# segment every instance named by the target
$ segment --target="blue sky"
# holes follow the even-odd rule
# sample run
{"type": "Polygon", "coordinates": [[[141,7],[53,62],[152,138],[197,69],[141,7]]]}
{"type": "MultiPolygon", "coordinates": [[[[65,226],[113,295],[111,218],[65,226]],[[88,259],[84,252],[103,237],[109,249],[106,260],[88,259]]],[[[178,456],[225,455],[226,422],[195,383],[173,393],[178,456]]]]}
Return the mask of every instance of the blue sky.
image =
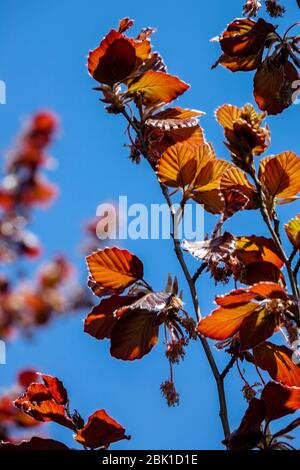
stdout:
{"type": "MultiPolygon", "coordinates": [[[[45,247],[45,258],[62,251],[69,255],[82,274],[82,283],[86,280],[85,261],[77,246],[82,242],[82,222],[95,214],[96,207],[100,202],[117,200],[119,195],[127,195],[130,203],[161,203],[161,195],[153,174],[145,163],[135,166],[128,159],[122,117],[107,115],[92,88],[96,84],[88,75],[85,67],[88,50],[97,46],[101,38],[126,15],[136,19],[136,31],[145,26],[157,27],[157,32],[153,38],[154,46],[163,56],[170,72],[177,75],[193,86],[180,100],[180,105],[200,109],[207,113],[202,122],[207,138],[213,142],[219,156],[229,158],[222,142],[222,131],[213,116],[214,109],[225,102],[238,105],[253,101],[251,74],[233,74],[222,68],[213,71],[209,68],[219,55],[218,46],[208,41],[221,32],[233,18],[241,16],[241,0],[186,1],[182,3],[155,0],[145,3],[135,0],[109,2],[68,0],[52,1],[26,0],[2,0],[0,40],[0,79],[7,83],[7,104],[0,107],[1,130],[0,141],[1,158],[10,146],[23,120],[36,110],[50,108],[61,117],[62,130],[51,152],[59,163],[58,169],[48,176],[61,187],[60,197],[49,210],[36,212],[32,227],[39,235],[45,247]]],[[[159,384],[167,378],[168,365],[160,345],[141,361],[128,364],[110,357],[107,343],[97,341],[82,332],[83,313],[54,323],[46,330],[39,330],[31,341],[20,339],[8,346],[7,366],[0,366],[0,388],[5,387],[14,381],[16,371],[25,366],[32,366],[62,379],[69,391],[72,405],[86,417],[97,408],[104,408],[125,426],[132,439],[113,446],[120,449],[204,449],[221,448],[222,435],[219,420],[215,385],[199,344],[193,344],[188,350],[185,361],[175,369],[176,384],[181,396],[181,406],[169,409],[160,395],[159,384]]],[[[187,309],[191,309],[187,288],[178,268],[170,241],[122,241],[122,245],[137,254],[144,262],[146,279],[158,290],[164,286],[168,271],[178,275],[187,309]]],[[[290,149],[300,154],[299,133],[299,107],[293,106],[280,116],[268,119],[272,134],[271,154],[290,149]]],[[[240,392],[242,383],[234,370],[226,384],[231,428],[238,424],[246,406],[240,392]]],[[[258,214],[246,212],[227,225],[235,235],[267,234],[258,214]]],[[[208,314],[212,308],[215,288],[207,276],[199,281],[199,295],[203,313],[208,314]]],[[[285,18],[277,21],[281,32],[298,19],[299,11],[295,2],[288,2],[288,12],[285,18]]],[[[279,214],[284,222],[300,211],[299,203],[280,208],[279,214]]],[[[51,425],[48,433],[73,445],[69,432],[51,425]]],[[[205,228],[208,232],[216,221],[211,217],[205,217],[205,228]]],[[[214,351],[221,367],[227,359],[223,353],[214,351]]]]}

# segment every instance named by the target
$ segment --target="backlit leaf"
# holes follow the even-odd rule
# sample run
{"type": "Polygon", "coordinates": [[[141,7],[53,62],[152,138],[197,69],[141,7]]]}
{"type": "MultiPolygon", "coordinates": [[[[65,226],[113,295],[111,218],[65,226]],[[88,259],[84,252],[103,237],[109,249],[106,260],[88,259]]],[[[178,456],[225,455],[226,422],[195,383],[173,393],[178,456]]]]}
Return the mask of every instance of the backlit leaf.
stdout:
{"type": "Polygon", "coordinates": [[[285,198],[289,198],[297,195],[300,190],[300,157],[293,152],[289,151],[277,155],[273,157],[266,157],[260,161],[260,166],[259,177],[262,183],[267,189],[268,193],[274,198],[282,199],[285,198]]]}
{"type": "Polygon", "coordinates": [[[291,219],[288,223],[284,225],[285,230],[288,237],[293,246],[298,249],[300,248],[300,214],[298,214],[295,218],[291,219]]]}

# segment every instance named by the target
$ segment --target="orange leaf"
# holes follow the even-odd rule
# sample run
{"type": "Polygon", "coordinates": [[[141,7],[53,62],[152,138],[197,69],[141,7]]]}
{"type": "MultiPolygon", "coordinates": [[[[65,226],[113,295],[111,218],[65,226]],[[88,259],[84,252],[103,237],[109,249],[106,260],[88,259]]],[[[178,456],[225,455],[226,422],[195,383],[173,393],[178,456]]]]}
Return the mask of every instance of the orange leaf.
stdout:
{"type": "Polygon", "coordinates": [[[293,152],[289,151],[277,155],[273,157],[265,157],[260,163],[259,178],[263,185],[267,188],[268,192],[273,198],[280,199],[289,198],[297,195],[300,190],[300,157],[293,152]]]}
{"type": "Polygon", "coordinates": [[[99,293],[101,294],[101,288],[102,290],[102,296],[106,292],[120,292],[138,280],[143,278],[143,264],[137,257],[128,251],[114,247],[112,248],[106,248],[92,254],[87,257],[87,262],[92,279],[98,284],[100,289],[99,293]]]}
{"type": "Polygon", "coordinates": [[[137,80],[131,83],[128,89],[128,93],[137,97],[141,95],[144,105],[151,106],[161,103],[168,103],[172,101],[187,90],[189,86],[178,78],[163,72],[149,70],[145,73],[137,80]]]}
{"type": "Polygon", "coordinates": [[[291,219],[288,223],[284,225],[285,230],[288,237],[293,246],[298,249],[300,248],[300,214],[298,214],[295,218],[291,219]]]}
{"type": "Polygon", "coordinates": [[[123,296],[113,295],[112,297],[105,299],[101,300],[100,304],[94,307],[91,313],[85,318],[84,325],[84,331],[94,337],[98,339],[110,338],[111,332],[117,321],[117,319],[114,315],[115,310],[132,303],[133,299],[136,299],[136,297],[130,296],[123,296]]]}
{"type": "Polygon", "coordinates": [[[292,361],[293,351],[284,346],[279,346],[266,341],[265,343],[254,348],[253,352],[255,363],[258,367],[268,372],[272,379],[283,384],[291,387],[295,386],[300,387],[300,366],[296,364],[292,361]]]}
{"type": "Polygon", "coordinates": [[[123,318],[120,318],[114,327],[111,334],[111,355],[119,359],[128,360],[133,360],[142,358],[145,354],[149,353],[158,340],[159,328],[159,324],[157,316],[155,312],[144,310],[139,310],[127,315],[123,318]]]}
{"type": "Polygon", "coordinates": [[[292,104],[295,91],[292,86],[293,82],[299,79],[299,75],[297,70],[291,62],[287,61],[283,63],[282,58],[282,54],[278,54],[276,57],[267,57],[263,63],[258,68],[254,78],[254,97],[260,109],[265,111],[270,115],[275,115],[280,113],[292,104]]]}
{"type": "Polygon", "coordinates": [[[129,437],[125,435],[125,429],[116,421],[109,416],[104,409],[102,409],[97,411],[90,416],[86,425],[82,429],[78,430],[74,438],[78,442],[84,446],[93,449],[102,447],[107,448],[112,443],[125,439],[129,439],[129,437]]]}
{"type": "Polygon", "coordinates": [[[277,325],[277,320],[276,315],[270,312],[266,308],[262,307],[262,308],[256,310],[249,316],[244,320],[242,324],[239,332],[240,340],[240,347],[242,351],[245,350],[250,349],[257,345],[261,343],[273,335],[277,325]]]}

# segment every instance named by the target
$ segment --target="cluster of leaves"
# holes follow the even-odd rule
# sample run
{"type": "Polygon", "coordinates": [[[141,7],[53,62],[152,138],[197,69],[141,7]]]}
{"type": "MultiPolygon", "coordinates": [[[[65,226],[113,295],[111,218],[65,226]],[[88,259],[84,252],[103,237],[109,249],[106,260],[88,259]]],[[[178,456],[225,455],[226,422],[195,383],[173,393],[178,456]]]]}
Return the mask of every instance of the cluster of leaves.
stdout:
{"type": "Polygon", "coordinates": [[[66,450],[67,446],[60,442],[54,440],[36,436],[22,440],[14,438],[12,434],[16,429],[25,429],[36,427],[42,423],[53,422],[69,429],[74,432],[73,438],[85,448],[94,449],[106,449],[114,442],[131,438],[125,434],[125,429],[102,409],[95,411],[88,419],[86,423],[76,409],[71,414],[68,394],[62,382],[58,379],[49,375],[41,374],[31,370],[27,370],[20,373],[18,379],[18,385],[9,392],[0,397],[0,415],[1,423],[0,450],[66,450]],[[23,388],[23,394],[20,393],[23,388]]]}
{"type": "MultiPolygon", "coordinates": [[[[300,246],[300,215],[293,219],[284,227],[293,246],[291,257],[287,257],[283,249],[276,210],[277,205],[290,203],[297,199],[300,191],[300,157],[291,151],[264,157],[256,168],[255,158],[265,153],[270,143],[270,129],[263,123],[267,114],[277,114],[292,103],[292,85],[299,75],[291,60],[299,67],[297,37],[279,36],[274,26],[261,19],[257,21],[246,19],[235,20],[219,38],[223,53],[218,62],[233,71],[257,70],[255,78],[255,98],[263,113],[258,113],[250,103],[240,107],[225,104],[216,110],[216,118],[224,130],[226,146],[230,153],[232,163],[217,157],[211,143],[207,142],[198,121],[200,111],[165,106],[187,90],[188,86],[178,78],[168,74],[158,53],[153,53],[149,39],[153,29],[147,28],[134,40],[124,34],[134,22],[127,18],[120,22],[118,31],[112,30],[89,56],[89,73],[102,85],[96,89],[102,91],[108,112],[122,113],[127,120],[132,159],[138,162],[143,155],[155,171],[174,218],[172,195],[181,192],[180,217],[184,217],[184,207],[188,199],[203,205],[206,211],[221,216],[210,238],[201,242],[184,242],[182,247],[202,263],[193,277],[189,274],[177,241],[174,236],[175,251],[186,276],[196,306],[195,281],[206,268],[217,282],[235,281],[235,290],[216,298],[218,308],[199,322],[195,333],[191,319],[182,309],[181,296],[177,297],[177,287],[157,293],[143,280],[143,266],[140,260],[125,250],[116,248],[101,250],[87,257],[90,276],[89,285],[98,296],[111,296],[101,301],[85,319],[85,331],[99,339],[111,339],[111,355],[124,360],[141,359],[157,341],[159,325],[163,324],[172,337],[176,331],[176,342],[186,339],[182,329],[191,337],[199,337],[208,348],[205,338],[217,340],[217,347],[224,349],[231,355],[230,365],[236,363],[245,385],[244,394],[250,403],[239,429],[227,435],[224,442],[228,448],[237,449],[261,448],[265,449],[288,448],[280,439],[300,423],[297,419],[286,428],[272,435],[269,426],[270,422],[300,409],[300,370],[294,348],[300,322],[297,277],[299,262],[292,269],[292,264],[300,246]],[[222,230],[226,221],[240,210],[259,210],[273,238],[254,235],[235,236],[222,230]],[[267,383],[257,399],[256,384],[250,387],[240,368],[241,361],[255,365],[260,381],[265,384],[261,371],[268,372],[273,382],[267,383]],[[281,332],[286,344],[280,345],[266,341],[277,332],[281,332]],[[286,272],[293,292],[288,293],[286,272]],[[237,282],[247,286],[238,288],[237,282]],[[128,288],[126,295],[119,296],[128,288]]],[[[161,387],[176,402],[178,398],[172,378],[161,387]]]]}
{"type": "Polygon", "coordinates": [[[37,237],[26,229],[31,217],[31,211],[34,206],[49,204],[57,194],[57,188],[42,176],[42,168],[48,166],[52,161],[44,152],[51,142],[58,126],[57,118],[51,112],[39,112],[28,122],[25,129],[18,139],[15,148],[9,153],[4,175],[0,183],[0,207],[1,211],[0,224],[0,262],[14,261],[18,256],[39,256],[41,251],[37,237]]]}
{"type": "Polygon", "coordinates": [[[246,72],[255,70],[254,85],[254,97],[259,108],[271,115],[275,115],[281,112],[295,101],[299,92],[299,74],[298,69],[300,65],[299,50],[298,46],[299,36],[289,36],[289,31],[298,24],[292,25],[281,37],[277,31],[277,27],[261,18],[256,21],[249,18],[236,19],[228,25],[225,31],[213,40],[220,43],[222,54],[214,66],[215,67],[219,64],[233,72],[241,71],[246,72]]]}
{"type": "Polygon", "coordinates": [[[55,317],[62,316],[74,311],[81,310],[90,305],[90,299],[86,290],[82,288],[74,276],[75,271],[70,262],[63,257],[59,256],[43,264],[32,281],[26,280],[21,280],[15,287],[6,276],[2,275],[0,282],[0,297],[1,301],[0,314],[0,333],[2,338],[8,339],[16,332],[20,331],[27,334],[31,333],[33,329],[39,326],[48,324],[55,317]]]}

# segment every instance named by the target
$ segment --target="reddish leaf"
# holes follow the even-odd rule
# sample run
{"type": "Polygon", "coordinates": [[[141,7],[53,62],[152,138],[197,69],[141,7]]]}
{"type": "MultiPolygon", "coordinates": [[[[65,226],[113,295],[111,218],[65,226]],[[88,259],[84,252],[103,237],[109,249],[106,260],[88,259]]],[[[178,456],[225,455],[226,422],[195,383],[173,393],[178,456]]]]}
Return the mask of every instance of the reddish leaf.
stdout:
{"type": "Polygon", "coordinates": [[[88,418],[88,422],[82,429],[78,430],[74,438],[78,442],[84,446],[93,449],[102,447],[107,448],[113,443],[125,439],[129,439],[129,437],[125,435],[125,429],[117,422],[108,415],[104,409],[95,412],[88,418]]]}
{"type": "Polygon", "coordinates": [[[300,214],[298,214],[295,218],[291,219],[284,227],[287,235],[290,241],[295,248],[298,249],[300,248],[300,214]]]}
{"type": "Polygon", "coordinates": [[[232,254],[235,249],[235,241],[233,236],[230,233],[226,232],[221,236],[208,240],[192,242],[184,241],[182,245],[184,250],[188,251],[190,253],[197,259],[205,261],[211,263],[218,263],[224,261],[232,254]]]}
{"type": "Polygon", "coordinates": [[[262,261],[274,264],[278,269],[282,268],[284,264],[281,255],[278,251],[276,246],[273,240],[263,237],[259,237],[255,235],[251,235],[253,236],[236,237],[236,250],[234,254],[243,264],[248,265],[248,264],[262,261]]]}
{"type": "Polygon", "coordinates": [[[135,47],[131,44],[130,40],[115,30],[111,30],[109,34],[103,39],[98,47],[89,53],[88,62],[88,70],[92,77],[99,82],[112,86],[115,83],[122,81],[132,73],[135,67],[136,61],[136,52],[135,47]]]}
{"type": "Polygon", "coordinates": [[[270,33],[275,31],[275,27],[271,24],[266,22],[262,19],[260,19],[256,22],[250,19],[242,18],[244,19],[237,19],[228,25],[226,30],[218,39],[224,54],[217,62],[233,71],[245,71],[254,70],[259,64],[261,62],[263,51],[267,37],[270,33]]]}
{"type": "Polygon", "coordinates": [[[300,387],[300,366],[296,364],[292,361],[293,351],[284,346],[279,346],[266,341],[265,343],[254,348],[253,352],[255,363],[258,367],[268,372],[272,379],[283,384],[291,387],[295,386],[300,387]]]}
{"type": "Polygon", "coordinates": [[[139,310],[118,320],[111,333],[111,355],[116,358],[126,360],[133,360],[142,358],[145,354],[149,353],[158,340],[159,326],[157,315],[151,311],[143,310],[139,310]]]}
{"type": "Polygon", "coordinates": [[[241,274],[239,278],[240,282],[249,285],[254,284],[260,282],[267,282],[278,283],[280,279],[284,284],[284,278],[281,272],[278,267],[273,264],[269,262],[263,262],[256,262],[250,263],[244,266],[242,270],[241,274]]]}
{"type": "Polygon", "coordinates": [[[58,441],[52,439],[48,439],[34,436],[29,440],[24,440],[16,444],[8,442],[4,442],[0,443],[0,451],[23,451],[48,450],[52,451],[61,450],[68,450],[68,447],[64,444],[58,441]]]}
{"type": "Polygon", "coordinates": [[[66,405],[68,401],[68,395],[66,390],[63,384],[60,380],[55,377],[48,375],[43,374],[42,377],[43,381],[49,392],[55,401],[57,403],[61,405],[66,405]]]}
{"type": "Polygon", "coordinates": [[[93,280],[98,284],[99,288],[98,295],[113,292],[122,292],[127,287],[134,283],[138,280],[143,278],[143,264],[137,257],[126,250],[123,250],[115,247],[113,248],[107,248],[94,253],[87,257],[88,266],[93,280]]]}
{"type": "Polygon", "coordinates": [[[277,326],[278,319],[273,313],[268,311],[269,310],[263,307],[261,309],[257,309],[249,316],[245,318],[242,324],[239,332],[240,342],[240,347],[242,351],[249,349],[261,343],[267,339],[272,336],[277,326]]]}
{"type": "Polygon", "coordinates": [[[178,143],[173,146],[168,148],[163,154],[158,163],[157,172],[160,182],[165,183],[167,186],[185,189],[185,187],[191,184],[194,180],[197,167],[197,160],[190,146],[180,143],[178,143]]]}
{"type": "Polygon", "coordinates": [[[266,405],[263,400],[253,398],[250,402],[244,416],[238,429],[234,431],[223,441],[227,446],[231,450],[249,450],[255,448],[259,443],[262,437],[261,425],[265,417],[266,411],[266,405]]]}
{"type": "Polygon", "coordinates": [[[119,25],[118,30],[121,34],[125,32],[133,26],[134,22],[134,20],[129,18],[130,17],[125,17],[119,21],[119,25]]]}
{"type": "Polygon", "coordinates": [[[169,103],[186,91],[190,87],[188,85],[176,77],[162,72],[149,70],[145,73],[137,80],[131,83],[128,89],[128,93],[136,97],[141,97],[144,104],[148,106],[156,105],[162,103],[169,103]]]}
{"type": "Polygon", "coordinates": [[[265,401],[267,405],[267,413],[266,418],[270,421],[278,419],[289,414],[293,413],[300,408],[300,388],[292,387],[286,387],[274,382],[269,382],[264,388],[261,395],[261,399],[265,401]]]}
{"type": "Polygon", "coordinates": [[[268,194],[273,198],[279,199],[288,199],[297,195],[300,191],[300,157],[294,153],[290,151],[279,154],[273,157],[267,157],[261,160],[260,165],[259,177],[263,185],[267,190],[268,194]]]}

